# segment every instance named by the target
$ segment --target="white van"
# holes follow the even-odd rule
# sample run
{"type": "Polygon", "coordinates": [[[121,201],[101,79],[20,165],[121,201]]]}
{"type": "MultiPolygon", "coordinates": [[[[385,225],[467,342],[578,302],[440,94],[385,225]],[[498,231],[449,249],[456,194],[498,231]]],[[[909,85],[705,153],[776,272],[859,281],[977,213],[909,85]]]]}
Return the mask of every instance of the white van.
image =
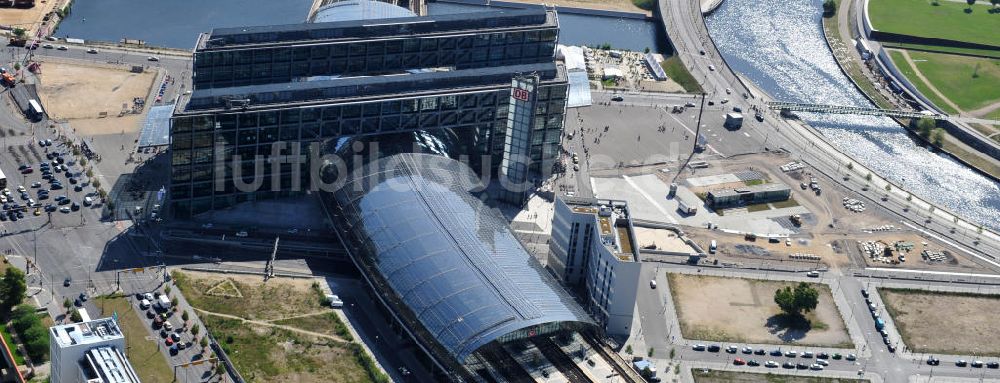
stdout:
{"type": "Polygon", "coordinates": [[[709,250],[710,254],[715,254],[717,250],[717,244],[716,240],[712,240],[710,243],[710,245],[709,250]]]}
{"type": "Polygon", "coordinates": [[[83,201],[84,206],[91,206],[93,202],[93,198],[89,196],[86,196],[83,201]]]}

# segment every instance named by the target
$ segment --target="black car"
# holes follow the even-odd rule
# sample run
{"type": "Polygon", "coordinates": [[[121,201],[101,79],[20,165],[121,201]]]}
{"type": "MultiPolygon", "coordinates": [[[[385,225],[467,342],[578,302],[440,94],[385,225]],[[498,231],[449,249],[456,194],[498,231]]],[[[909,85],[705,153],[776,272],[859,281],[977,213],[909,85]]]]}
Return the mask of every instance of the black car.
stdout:
{"type": "Polygon", "coordinates": [[[83,303],[79,298],[76,298],[74,301],[74,305],[77,307],[81,307],[83,303]]]}
{"type": "Polygon", "coordinates": [[[862,288],[861,293],[864,296],[862,297],[868,298],[869,296],[869,294],[867,290],[862,288]]]}
{"type": "Polygon", "coordinates": [[[69,198],[64,198],[58,201],[59,206],[60,205],[63,205],[68,204],[72,202],[69,198]]]}
{"type": "Polygon", "coordinates": [[[63,189],[63,188],[62,184],[58,182],[54,182],[53,184],[52,182],[51,189],[54,190],[59,190],[63,189]]]}
{"type": "Polygon", "coordinates": [[[927,358],[927,364],[930,365],[935,366],[940,365],[940,360],[932,356],[931,356],[927,358]]]}
{"type": "Polygon", "coordinates": [[[965,367],[967,366],[967,362],[964,360],[959,360],[955,362],[955,365],[958,367],[965,367]]]}
{"type": "Polygon", "coordinates": [[[80,209],[80,205],[78,203],[74,202],[71,205],[71,210],[73,211],[77,211],[80,209]]]}
{"type": "Polygon", "coordinates": [[[721,348],[719,345],[713,345],[715,344],[708,346],[707,350],[710,352],[719,352],[721,348]]]}
{"type": "Polygon", "coordinates": [[[775,349],[770,352],[771,357],[772,356],[783,356],[783,352],[779,349],[775,349]]]}
{"type": "Polygon", "coordinates": [[[68,180],[70,184],[77,184],[77,179],[73,177],[69,177],[68,180]]]}
{"type": "Polygon", "coordinates": [[[982,368],[984,364],[982,361],[976,360],[971,363],[971,367],[978,368],[982,368]]]}
{"type": "Polygon", "coordinates": [[[829,358],[829,354],[825,352],[821,352],[817,354],[816,358],[819,359],[827,359],[829,358]]]}
{"type": "Polygon", "coordinates": [[[762,348],[755,350],[754,353],[756,355],[765,355],[766,353],[766,351],[762,348]]]}
{"type": "Polygon", "coordinates": [[[782,365],[783,368],[788,369],[794,369],[796,365],[790,362],[784,362],[782,365]]]}
{"type": "Polygon", "coordinates": [[[758,361],[754,360],[751,359],[746,362],[747,366],[756,367],[756,366],[760,366],[760,364],[758,361]]]}
{"type": "Polygon", "coordinates": [[[154,311],[152,310],[147,310],[146,312],[146,316],[148,319],[152,319],[155,318],[156,315],[154,311]]]}
{"type": "Polygon", "coordinates": [[[64,287],[66,287],[70,286],[71,282],[71,278],[67,277],[66,276],[63,283],[64,287]]]}
{"type": "Polygon", "coordinates": [[[50,204],[46,204],[44,208],[45,211],[48,212],[53,212],[57,210],[57,207],[54,205],[50,204]]]}
{"type": "Polygon", "coordinates": [[[802,363],[798,363],[795,365],[796,369],[803,370],[808,369],[809,367],[809,365],[802,363]]]}
{"type": "Polygon", "coordinates": [[[74,191],[79,192],[83,191],[83,186],[79,184],[78,184],[74,186],[74,191]]]}
{"type": "Polygon", "coordinates": [[[166,339],[169,335],[169,333],[165,330],[161,330],[159,334],[162,337],[160,338],[166,339]]]}
{"type": "Polygon", "coordinates": [[[997,369],[1000,368],[1000,362],[992,361],[994,362],[989,362],[986,364],[987,368],[993,369],[997,369]]]}

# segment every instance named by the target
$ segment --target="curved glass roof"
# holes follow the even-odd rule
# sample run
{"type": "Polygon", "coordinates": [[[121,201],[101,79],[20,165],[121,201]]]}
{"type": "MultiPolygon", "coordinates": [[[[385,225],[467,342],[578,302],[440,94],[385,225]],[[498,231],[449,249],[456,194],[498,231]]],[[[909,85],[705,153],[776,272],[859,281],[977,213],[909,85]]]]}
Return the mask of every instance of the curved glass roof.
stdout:
{"type": "Polygon", "coordinates": [[[361,20],[397,18],[402,17],[415,17],[417,15],[407,9],[386,2],[366,0],[343,0],[341,1],[325,1],[323,5],[317,10],[311,18],[310,22],[316,23],[361,20]]]}
{"type": "Polygon", "coordinates": [[[364,174],[353,174],[333,196],[352,238],[364,254],[353,254],[379,273],[391,291],[444,349],[460,362],[480,347],[512,331],[552,322],[575,322],[594,325],[588,315],[522,246],[499,213],[486,206],[468,191],[480,190],[482,185],[471,170],[462,163],[440,156],[408,153],[384,158],[367,165],[364,174]]]}

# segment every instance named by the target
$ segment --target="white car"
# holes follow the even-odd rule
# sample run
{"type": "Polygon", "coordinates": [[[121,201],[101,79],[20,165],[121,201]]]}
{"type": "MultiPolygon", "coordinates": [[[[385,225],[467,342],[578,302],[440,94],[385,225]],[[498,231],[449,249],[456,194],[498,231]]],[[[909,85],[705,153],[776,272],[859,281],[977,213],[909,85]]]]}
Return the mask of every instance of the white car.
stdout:
{"type": "Polygon", "coordinates": [[[144,310],[150,307],[150,301],[146,299],[142,299],[139,304],[140,309],[142,309],[144,310]]]}
{"type": "Polygon", "coordinates": [[[820,276],[818,275],[820,275],[818,271],[812,270],[814,271],[811,271],[806,274],[808,277],[812,277],[815,278],[820,276]]]}
{"type": "Polygon", "coordinates": [[[98,50],[92,48],[88,50],[87,49],[87,53],[92,54],[97,54],[98,52],[98,50]]]}
{"type": "Polygon", "coordinates": [[[714,65],[709,65],[708,67],[710,71],[715,71],[715,69],[716,69],[714,65]]]}
{"type": "Polygon", "coordinates": [[[154,300],[154,298],[153,294],[149,293],[145,293],[144,295],[143,293],[143,300],[147,301],[147,303],[150,302],[154,300]]]}
{"type": "Polygon", "coordinates": [[[159,61],[158,57],[152,56],[150,56],[146,59],[149,61],[154,62],[159,61]]]}
{"type": "Polygon", "coordinates": [[[52,49],[53,47],[54,46],[50,44],[47,44],[43,45],[43,48],[48,49],[52,49]]]}
{"type": "Polygon", "coordinates": [[[60,46],[55,49],[63,51],[65,51],[69,49],[65,46],[60,46]]]}
{"type": "Polygon", "coordinates": [[[238,237],[245,238],[243,237],[248,237],[248,233],[245,231],[241,231],[234,234],[238,237]]]}

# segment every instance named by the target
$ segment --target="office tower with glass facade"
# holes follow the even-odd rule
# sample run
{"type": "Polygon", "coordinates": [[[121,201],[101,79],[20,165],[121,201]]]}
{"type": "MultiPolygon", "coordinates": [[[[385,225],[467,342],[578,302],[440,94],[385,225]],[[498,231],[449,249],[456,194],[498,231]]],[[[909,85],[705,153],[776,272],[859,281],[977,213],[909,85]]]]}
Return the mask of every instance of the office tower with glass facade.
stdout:
{"type": "Polygon", "coordinates": [[[379,136],[415,132],[444,132],[457,142],[448,155],[480,158],[494,176],[512,151],[505,150],[514,78],[526,76],[537,79],[531,105],[529,130],[518,137],[526,142],[526,157],[529,183],[548,175],[559,155],[568,88],[566,70],[554,59],[559,23],[554,9],[541,8],[417,17],[405,10],[378,13],[392,19],[376,20],[344,20],[318,13],[311,20],[341,20],[289,25],[218,29],[199,37],[193,60],[193,91],[178,100],[171,122],[171,184],[169,190],[171,213],[181,218],[250,201],[292,196],[316,188],[313,163],[337,142],[352,137],[379,136]]]}

